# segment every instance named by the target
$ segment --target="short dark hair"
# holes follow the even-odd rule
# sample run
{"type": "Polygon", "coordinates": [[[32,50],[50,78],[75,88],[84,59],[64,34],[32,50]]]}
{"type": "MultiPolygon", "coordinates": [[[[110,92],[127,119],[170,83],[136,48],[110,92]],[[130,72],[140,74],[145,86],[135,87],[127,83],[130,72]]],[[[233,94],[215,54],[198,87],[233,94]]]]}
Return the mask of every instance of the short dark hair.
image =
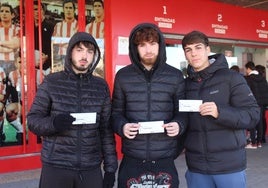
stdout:
{"type": "Polygon", "coordinates": [[[186,45],[198,43],[201,43],[205,45],[205,46],[209,46],[209,41],[207,36],[203,33],[199,31],[198,31],[195,30],[185,35],[182,41],[182,46],[184,50],[186,46],[186,45]]]}
{"type": "Polygon", "coordinates": [[[11,14],[15,14],[15,12],[13,8],[10,4],[6,3],[2,3],[4,4],[0,5],[0,9],[2,7],[8,7],[10,10],[11,14]]]}
{"type": "Polygon", "coordinates": [[[93,5],[93,7],[96,2],[97,2],[101,3],[103,8],[104,8],[104,4],[102,0],[94,0],[93,5]]]}
{"type": "Polygon", "coordinates": [[[260,74],[264,74],[265,72],[265,66],[261,65],[256,65],[255,68],[260,74]]]}
{"type": "MultiPolygon", "coordinates": [[[[45,3],[44,5],[41,1],[41,6],[44,12],[46,12],[46,8],[45,3]]],[[[38,0],[34,0],[34,5],[38,5],[38,0]]]]}
{"type": "Polygon", "coordinates": [[[255,65],[253,61],[248,61],[245,65],[245,67],[251,69],[251,70],[255,70],[255,65]]]}
{"type": "Polygon", "coordinates": [[[96,50],[96,48],[94,44],[88,41],[80,41],[76,43],[73,47],[78,46],[78,47],[82,44],[87,48],[90,50],[93,50],[95,54],[96,50]]]}
{"type": "Polygon", "coordinates": [[[146,27],[142,28],[137,31],[136,32],[134,38],[134,44],[138,45],[143,42],[145,41],[148,42],[155,42],[159,43],[159,35],[156,29],[155,29],[151,27],[146,27]]]}
{"type": "Polygon", "coordinates": [[[236,72],[240,72],[240,70],[239,66],[235,65],[234,65],[229,69],[236,71],[236,72]]]}
{"type": "Polygon", "coordinates": [[[62,6],[63,8],[65,4],[68,3],[72,3],[73,5],[74,10],[76,8],[75,5],[74,0],[64,0],[62,6]]]}

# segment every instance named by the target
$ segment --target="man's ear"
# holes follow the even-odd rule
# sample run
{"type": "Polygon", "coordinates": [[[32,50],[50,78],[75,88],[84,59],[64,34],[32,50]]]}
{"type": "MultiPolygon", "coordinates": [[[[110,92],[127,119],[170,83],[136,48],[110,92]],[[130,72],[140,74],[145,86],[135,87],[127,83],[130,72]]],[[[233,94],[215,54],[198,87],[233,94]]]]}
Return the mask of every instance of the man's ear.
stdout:
{"type": "Polygon", "coordinates": [[[210,46],[206,46],[207,54],[209,56],[211,52],[211,50],[210,46]]]}

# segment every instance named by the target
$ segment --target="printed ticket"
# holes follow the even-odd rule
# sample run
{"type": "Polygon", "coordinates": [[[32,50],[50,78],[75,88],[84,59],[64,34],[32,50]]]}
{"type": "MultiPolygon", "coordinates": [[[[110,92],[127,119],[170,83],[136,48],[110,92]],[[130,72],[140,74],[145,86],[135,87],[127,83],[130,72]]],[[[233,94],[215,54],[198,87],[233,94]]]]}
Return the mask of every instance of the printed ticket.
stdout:
{"type": "Polygon", "coordinates": [[[149,121],[147,122],[139,122],[140,126],[139,130],[139,134],[143,134],[158,133],[162,133],[164,132],[164,128],[162,127],[164,123],[163,121],[149,121]]]}
{"type": "Polygon", "coordinates": [[[74,126],[76,124],[92,124],[96,123],[96,112],[91,112],[93,113],[71,113],[71,117],[72,116],[75,118],[77,119],[73,122],[74,126]]]}
{"type": "Polygon", "coordinates": [[[202,103],[204,101],[200,100],[179,100],[179,111],[182,112],[199,112],[199,107],[202,103]]]}

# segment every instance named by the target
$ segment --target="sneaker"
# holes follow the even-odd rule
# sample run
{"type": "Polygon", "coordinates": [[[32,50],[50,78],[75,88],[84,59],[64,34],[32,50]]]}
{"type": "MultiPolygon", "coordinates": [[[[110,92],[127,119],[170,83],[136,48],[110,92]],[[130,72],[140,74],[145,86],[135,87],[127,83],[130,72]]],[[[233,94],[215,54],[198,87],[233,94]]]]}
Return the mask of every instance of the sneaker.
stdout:
{"type": "Polygon", "coordinates": [[[249,149],[257,149],[257,145],[255,144],[249,144],[244,148],[249,149]]]}
{"type": "Polygon", "coordinates": [[[261,143],[257,143],[257,147],[260,148],[262,147],[262,144],[261,143]]]}

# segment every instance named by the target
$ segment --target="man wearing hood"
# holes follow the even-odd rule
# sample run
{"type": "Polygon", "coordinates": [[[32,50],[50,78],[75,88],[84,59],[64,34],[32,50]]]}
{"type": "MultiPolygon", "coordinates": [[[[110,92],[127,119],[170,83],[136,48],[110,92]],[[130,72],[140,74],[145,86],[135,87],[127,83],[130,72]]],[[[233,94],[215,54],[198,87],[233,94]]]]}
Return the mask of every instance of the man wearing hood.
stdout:
{"type": "Polygon", "coordinates": [[[91,75],[100,60],[100,50],[95,40],[90,34],[83,32],[77,32],[70,40],[68,45],[64,71],[50,74],[44,79],[43,83],[39,87],[35,99],[28,115],[28,126],[31,131],[37,135],[42,137],[43,141],[41,158],[43,163],[40,181],[40,188],[62,187],[67,188],[98,188],[103,187],[112,188],[115,180],[115,174],[117,167],[117,161],[114,136],[109,122],[111,110],[111,105],[110,92],[107,83],[101,78],[91,75]],[[103,180],[101,167],[102,161],[104,169],[104,178],[103,180]]]}
{"type": "Polygon", "coordinates": [[[251,149],[257,149],[257,147],[262,147],[262,144],[263,134],[265,134],[263,127],[263,117],[265,114],[265,108],[268,103],[268,85],[266,79],[256,70],[254,62],[250,61],[248,62],[247,62],[245,66],[246,70],[246,74],[245,78],[254,95],[261,110],[260,116],[260,120],[256,126],[252,129],[250,129],[250,142],[246,147],[246,148],[251,149]],[[257,139],[256,136],[256,130],[257,132],[257,139]]]}
{"type": "Polygon", "coordinates": [[[186,177],[188,188],[197,188],[201,187],[212,188],[246,188],[246,176],[245,172],[246,166],[246,154],[245,150],[246,140],[245,130],[255,127],[259,119],[259,115],[260,111],[255,99],[244,78],[239,74],[229,69],[227,61],[223,54],[217,54],[210,56],[210,50],[208,38],[204,33],[197,31],[192,31],[183,37],[182,44],[186,58],[189,64],[187,70],[188,77],[186,79],[186,98],[193,100],[203,100],[199,108],[199,112],[190,112],[185,142],[185,154],[188,169],[186,173],[186,177]]]}
{"type": "Polygon", "coordinates": [[[129,38],[129,53],[131,64],[119,70],[116,74],[113,93],[112,112],[112,125],[115,132],[121,137],[123,158],[119,168],[118,181],[118,188],[138,187],[149,186],[156,187],[161,186],[166,187],[177,188],[179,184],[178,175],[176,168],[174,164],[174,159],[178,157],[180,150],[179,139],[186,129],[186,118],[185,113],[178,112],[178,100],[185,97],[184,88],[185,86],[182,72],[166,63],[166,50],[163,35],[156,25],[148,23],[142,23],[134,27],[129,38]]]}

